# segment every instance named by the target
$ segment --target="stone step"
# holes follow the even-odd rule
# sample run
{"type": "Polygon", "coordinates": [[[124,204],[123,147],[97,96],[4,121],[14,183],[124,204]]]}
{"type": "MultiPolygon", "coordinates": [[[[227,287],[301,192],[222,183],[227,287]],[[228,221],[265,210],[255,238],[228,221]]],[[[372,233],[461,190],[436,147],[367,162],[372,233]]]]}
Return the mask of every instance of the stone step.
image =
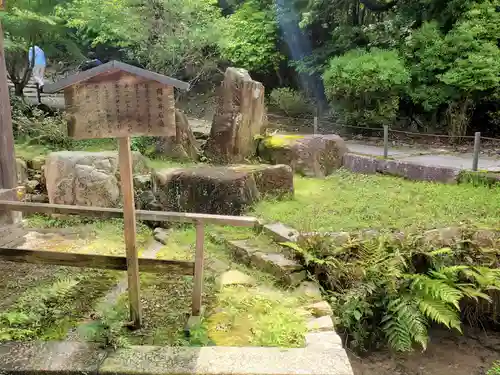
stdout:
{"type": "Polygon", "coordinates": [[[299,235],[299,232],[293,228],[284,224],[277,222],[279,223],[272,223],[263,225],[262,229],[262,233],[273,239],[276,243],[291,242],[296,242],[299,235]]]}
{"type": "Polygon", "coordinates": [[[285,284],[294,286],[298,285],[308,277],[302,265],[297,262],[286,257],[284,253],[280,252],[274,247],[271,249],[260,246],[250,239],[244,240],[226,240],[219,237],[211,239],[215,242],[223,243],[229,250],[234,258],[241,263],[263,271],[272,275],[285,284]]]}

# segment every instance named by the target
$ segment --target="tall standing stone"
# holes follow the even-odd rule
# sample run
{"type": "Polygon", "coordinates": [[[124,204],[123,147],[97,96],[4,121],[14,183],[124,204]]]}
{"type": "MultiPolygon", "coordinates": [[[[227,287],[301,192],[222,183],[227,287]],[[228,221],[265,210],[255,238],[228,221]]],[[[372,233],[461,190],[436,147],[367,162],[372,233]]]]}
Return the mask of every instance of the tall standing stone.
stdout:
{"type": "Polygon", "coordinates": [[[176,131],[174,135],[170,136],[160,137],[157,138],[155,148],[156,154],[174,159],[190,161],[197,161],[199,156],[198,148],[198,144],[193,134],[187,117],[182,111],[175,109],[175,115],[176,131]]]}
{"type": "Polygon", "coordinates": [[[255,148],[254,137],[260,133],[264,125],[266,117],[264,99],[264,86],[259,82],[252,80],[247,70],[229,67],[226,71],[224,80],[221,85],[215,114],[213,120],[210,136],[205,146],[205,155],[212,161],[216,163],[225,164],[240,162],[255,154],[255,148]]]}

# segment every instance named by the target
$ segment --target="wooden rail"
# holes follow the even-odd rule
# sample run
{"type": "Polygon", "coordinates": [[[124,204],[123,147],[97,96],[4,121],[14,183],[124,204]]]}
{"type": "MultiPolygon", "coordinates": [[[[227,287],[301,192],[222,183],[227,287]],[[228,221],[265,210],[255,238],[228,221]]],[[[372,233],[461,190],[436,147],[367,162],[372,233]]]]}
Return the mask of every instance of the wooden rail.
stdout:
{"type": "MultiPolygon", "coordinates": [[[[187,262],[153,259],[138,259],[138,267],[141,271],[174,273],[194,276],[193,282],[192,305],[191,315],[198,318],[201,314],[204,266],[204,240],[206,224],[226,225],[244,227],[255,227],[259,225],[259,221],[253,217],[231,216],[189,213],[135,210],[135,219],[145,221],[193,223],[196,227],[196,243],[195,262],[187,262]]],[[[130,271],[130,265],[125,257],[108,256],[89,254],[77,254],[17,249],[0,248],[0,260],[30,263],[52,264],[65,266],[103,268],[130,271]]],[[[114,208],[92,207],[52,204],[27,203],[4,199],[9,197],[0,195],[0,211],[17,211],[25,213],[37,213],[75,215],[98,218],[124,218],[124,210],[114,208]]],[[[131,315],[140,326],[141,317],[139,301],[133,307],[131,303],[131,315]]],[[[134,275],[138,276],[138,271],[136,267],[134,275]]],[[[138,289],[134,295],[139,295],[138,289]]]]}
{"type": "MultiPolygon", "coordinates": [[[[169,212],[158,211],[136,210],[136,219],[144,221],[175,222],[188,223],[196,223],[237,226],[242,227],[254,227],[259,223],[257,218],[244,216],[231,216],[191,213],[169,212]]],[[[92,207],[67,205],[51,204],[30,203],[4,200],[0,200],[0,210],[13,211],[19,211],[25,213],[65,214],[101,218],[123,218],[123,210],[114,208],[92,207]]]]}
{"type": "MultiPolygon", "coordinates": [[[[75,253],[68,253],[48,251],[20,249],[0,248],[0,261],[8,261],[21,263],[46,264],[75,267],[82,267],[117,270],[127,270],[127,261],[126,257],[75,253]]],[[[150,258],[139,258],[139,266],[142,271],[157,273],[171,273],[183,275],[194,275],[194,262],[186,261],[165,260],[150,258]]]]}

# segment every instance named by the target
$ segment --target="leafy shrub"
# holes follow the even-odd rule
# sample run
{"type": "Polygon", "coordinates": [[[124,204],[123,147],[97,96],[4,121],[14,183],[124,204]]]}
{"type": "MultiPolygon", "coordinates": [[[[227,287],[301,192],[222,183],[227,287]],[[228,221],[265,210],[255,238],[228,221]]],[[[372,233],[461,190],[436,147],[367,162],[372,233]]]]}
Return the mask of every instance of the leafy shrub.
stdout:
{"type": "Polygon", "coordinates": [[[500,375],[500,361],[495,361],[492,365],[492,367],[488,370],[487,375],[500,375]]]}
{"type": "Polygon", "coordinates": [[[16,98],[11,98],[12,110],[12,118],[14,135],[15,139],[31,143],[43,144],[50,147],[68,149],[73,145],[72,139],[68,137],[67,128],[67,123],[62,113],[57,113],[49,115],[42,110],[38,108],[25,103],[22,99],[16,98]]]}
{"type": "Polygon", "coordinates": [[[391,123],[395,120],[399,104],[399,95],[409,81],[410,76],[397,52],[373,49],[369,51],[361,50],[353,50],[339,57],[332,58],[323,76],[326,95],[340,113],[346,123],[361,125],[380,125],[391,123]]]}
{"type": "Polygon", "coordinates": [[[144,136],[140,137],[133,137],[131,140],[131,150],[133,151],[137,151],[141,152],[141,154],[148,156],[150,156],[153,152],[154,154],[154,148],[153,146],[154,142],[154,138],[152,137],[147,137],[144,136]]]}
{"type": "Polygon", "coordinates": [[[360,350],[386,343],[396,351],[411,351],[416,344],[425,349],[428,341],[428,328],[432,322],[461,332],[461,313],[471,301],[491,301],[488,290],[500,288],[500,270],[495,268],[499,266],[500,252],[473,250],[462,244],[456,248],[434,249],[412,239],[400,240],[384,236],[373,239],[354,238],[341,246],[336,246],[332,238],[316,236],[305,241],[299,246],[291,244],[301,255],[302,259],[330,294],[333,311],[337,311],[338,327],[344,330],[349,345],[360,350]]]}
{"type": "Polygon", "coordinates": [[[312,110],[312,106],[310,101],[301,93],[297,91],[290,88],[276,88],[271,91],[270,98],[270,104],[285,113],[286,115],[294,117],[296,116],[311,115],[312,110]]]}

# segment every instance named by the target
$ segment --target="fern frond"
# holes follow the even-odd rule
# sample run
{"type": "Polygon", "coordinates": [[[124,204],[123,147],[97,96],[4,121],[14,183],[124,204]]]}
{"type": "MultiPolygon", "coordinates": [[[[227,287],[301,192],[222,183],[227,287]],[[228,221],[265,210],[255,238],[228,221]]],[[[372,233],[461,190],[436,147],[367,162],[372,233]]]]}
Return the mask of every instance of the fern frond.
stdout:
{"type": "Polygon", "coordinates": [[[428,253],[426,254],[429,255],[431,257],[433,257],[443,255],[449,255],[453,253],[451,248],[441,248],[443,249],[439,249],[431,251],[428,253]]]}
{"type": "Polygon", "coordinates": [[[461,291],[451,286],[447,283],[441,280],[436,279],[420,274],[406,274],[404,278],[411,280],[410,289],[425,298],[429,297],[435,300],[444,302],[453,305],[458,311],[459,307],[459,302],[463,295],[461,291]]]}
{"type": "Polygon", "coordinates": [[[466,296],[475,300],[476,302],[480,298],[481,298],[491,303],[492,299],[488,294],[484,293],[480,290],[469,285],[460,285],[459,288],[465,296],[466,296]]]}
{"type": "Polygon", "coordinates": [[[383,325],[383,330],[388,340],[389,345],[395,350],[400,351],[411,351],[414,343],[418,344],[425,350],[427,346],[428,337],[427,326],[425,318],[419,310],[416,300],[407,296],[393,299],[387,306],[388,310],[387,315],[382,319],[383,325]]]}
{"type": "Polygon", "coordinates": [[[465,276],[470,280],[476,281],[477,285],[483,288],[491,288],[500,287],[500,269],[493,269],[486,267],[474,267],[464,271],[465,276]]]}
{"type": "Polygon", "coordinates": [[[465,265],[452,265],[454,266],[440,267],[437,271],[440,273],[447,276],[448,277],[457,277],[460,273],[461,272],[469,269],[469,267],[465,265]]]}
{"type": "Polygon", "coordinates": [[[460,332],[462,332],[460,318],[458,313],[459,309],[454,309],[448,304],[446,302],[432,299],[424,299],[426,298],[418,300],[418,306],[421,312],[427,317],[437,323],[442,324],[449,328],[454,328],[460,332]]]}

